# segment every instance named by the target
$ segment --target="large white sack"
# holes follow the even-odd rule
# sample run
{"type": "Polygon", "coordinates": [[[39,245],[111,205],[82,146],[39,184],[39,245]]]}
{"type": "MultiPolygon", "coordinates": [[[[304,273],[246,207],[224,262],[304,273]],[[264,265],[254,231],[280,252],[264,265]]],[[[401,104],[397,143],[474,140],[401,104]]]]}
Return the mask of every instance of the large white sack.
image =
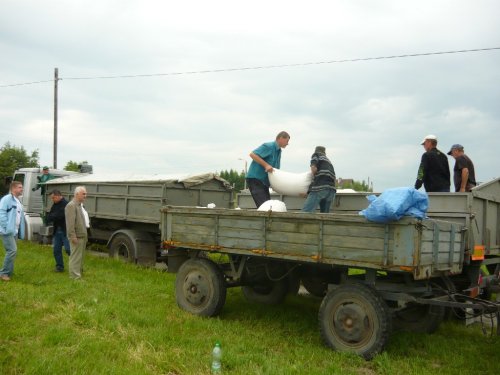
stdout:
{"type": "Polygon", "coordinates": [[[258,208],[258,211],[266,211],[285,212],[287,211],[285,203],[281,201],[277,200],[269,200],[265,202],[258,208]]]}
{"type": "Polygon", "coordinates": [[[285,195],[292,195],[297,196],[303,193],[307,193],[310,184],[312,180],[312,172],[298,173],[294,173],[283,171],[278,169],[274,169],[273,173],[268,173],[268,177],[272,188],[277,193],[285,195]]]}

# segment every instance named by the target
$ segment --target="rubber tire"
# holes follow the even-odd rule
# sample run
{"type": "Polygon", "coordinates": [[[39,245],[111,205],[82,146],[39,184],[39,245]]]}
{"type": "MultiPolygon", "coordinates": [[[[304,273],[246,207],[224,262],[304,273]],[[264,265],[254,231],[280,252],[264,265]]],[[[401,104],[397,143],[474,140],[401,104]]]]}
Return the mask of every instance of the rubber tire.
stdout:
{"type": "Polygon", "coordinates": [[[368,360],[372,359],[375,355],[383,351],[392,330],[391,317],[386,304],[376,291],[365,285],[357,283],[344,284],[329,292],[324,298],[321,304],[318,316],[321,335],[326,345],[337,351],[352,352],[357,354],[368,360]]]}
{"type": "Polygon", "coordinates": [[[409,304],[405,309],[395,312],[393,318],[394,328],[398,330],[421,333],[432,333],[436,332],[446,315],[447,310],[444,306],[415,304],[409,304]]]}
{"type": "Polygon", "coordinates": [[[122,260],[126,262],[135,263],[135,247],[133,242],[130,237],[123,233],[118,233],[112,240],[109,246],[109,257],[122,260]]]}
{"type": "Polygon", "coordinates": [[[221,311],[225,303],[227,290],[222,271],[210,259],[193,258],[184,262],[180,267],[177,273],[175,283],[176,300],[178,307],[195,315],[209,317],[218,315],[221,311]]]}
{"type": "Polygon", "coordinates": [[[328,290],[328,283],[320,278],[315,276],[311,276],[305,277],[303,276],[301,280],[304,287],[311,295],[322,298],[325,296],[328,290]]]}
{"type": "Polygon", "coordinates": [[[277,281],[268,281],[264,283],[259,285],[247,286],[242,286],[242,290],[243,294],[248,301],[253,302],[269,305],[276,305],[282,303],[289,291],[289,282],[288,278],[284,278],[277,281]]]}

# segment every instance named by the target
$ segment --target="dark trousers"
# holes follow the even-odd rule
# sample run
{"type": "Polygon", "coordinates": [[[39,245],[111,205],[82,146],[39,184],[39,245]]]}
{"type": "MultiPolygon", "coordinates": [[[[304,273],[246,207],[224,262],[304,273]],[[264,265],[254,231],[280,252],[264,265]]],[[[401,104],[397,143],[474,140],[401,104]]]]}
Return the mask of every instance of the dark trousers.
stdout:
{"type": "Polygon", "coordinates": [[[269,187],[265,185],[262,181],[254,178],[247,178],[247,185],[249,189],[257,208],[259,208],[262,204],[270,199],[269,187]]]}

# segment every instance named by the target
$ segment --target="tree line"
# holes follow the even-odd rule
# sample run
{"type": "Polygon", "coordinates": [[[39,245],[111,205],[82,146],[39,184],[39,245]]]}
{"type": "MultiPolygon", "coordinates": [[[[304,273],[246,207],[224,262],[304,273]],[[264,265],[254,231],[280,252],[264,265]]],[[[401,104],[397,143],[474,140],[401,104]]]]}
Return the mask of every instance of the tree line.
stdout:
{"type": "MultiPolygon", "coordinates": [[[[9,141],[5,145],[0,148],[0,176],[5,183],[0,185],[0,192],[2,196],[8,192],[7,178],[12,177],[15,171],[20,168],[41,167],[39,160],[39,151],[35,150],[30,153],[22,146],[11,145],[9,141]]],[[[218,174],[232,185],[234,190],[238,192],[244,189],[245,185],[245,171],[229,170],[221,170],[218,174]]],[[[337,187],[344,189],[350,188],[356,191],[372,191],[372,188],[364,181],[360,182],[351,180],[337,187]]],[[[69,171],[79,171],[79,166],[85,162],[79,163],[69,160],[63,169],[69,171]]]]}

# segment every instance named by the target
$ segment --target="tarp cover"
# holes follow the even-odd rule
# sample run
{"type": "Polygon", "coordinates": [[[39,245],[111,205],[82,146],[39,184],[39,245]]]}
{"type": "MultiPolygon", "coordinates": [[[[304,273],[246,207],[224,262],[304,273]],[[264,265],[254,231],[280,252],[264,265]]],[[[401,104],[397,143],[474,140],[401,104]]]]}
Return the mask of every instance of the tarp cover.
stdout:
{"type": "Polygon", "coordinates": [[[358,213],[365,216],[368,220],[380,223],[385,223],[398,220],[404,216],[412,216],[421,219],[425,218],[429,204],[427,194],[420,192],[414,188],[406,187],[388,189],[378,196],[372,195],[366,197],[371,202],[367,208],[358,213]]]}
{"type": "Polygon", "coordinates": [[[123,182],[134,183],[181,183],[187,188],[198,185],[211,180],[217,180],[228,190],[232,189],[229,183],[218,175],[213,173],[205,173],[201,174],[153,174],[149,175],[129,174],[118,174],[114,175],[106,174],[89,174],[73,175],[59,178],[48,181],[48,184],[67,183],[107,183],[123,182]]]}

